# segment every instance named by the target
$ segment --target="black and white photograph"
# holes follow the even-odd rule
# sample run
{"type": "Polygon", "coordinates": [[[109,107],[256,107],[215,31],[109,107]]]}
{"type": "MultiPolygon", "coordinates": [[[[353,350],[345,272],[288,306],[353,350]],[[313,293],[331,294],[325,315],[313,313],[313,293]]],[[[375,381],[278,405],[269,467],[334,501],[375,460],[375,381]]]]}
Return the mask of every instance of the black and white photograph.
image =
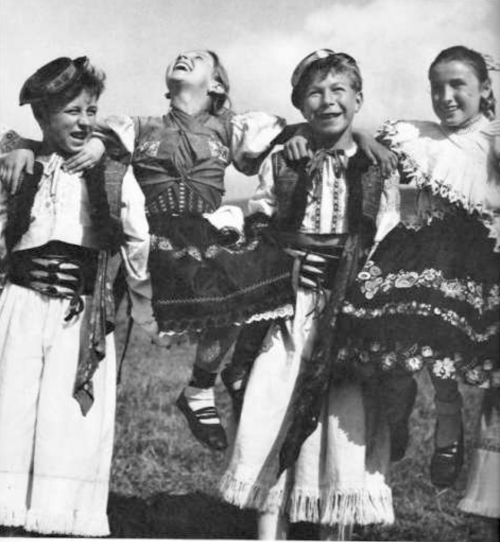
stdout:
{"type": "Polygon", "coordinates": [[[0,538],[66,538],[496,542],[500,536],[500,125],[497,98],[500,94],[500,2],[491,0],[0,0],[0,538]]]}

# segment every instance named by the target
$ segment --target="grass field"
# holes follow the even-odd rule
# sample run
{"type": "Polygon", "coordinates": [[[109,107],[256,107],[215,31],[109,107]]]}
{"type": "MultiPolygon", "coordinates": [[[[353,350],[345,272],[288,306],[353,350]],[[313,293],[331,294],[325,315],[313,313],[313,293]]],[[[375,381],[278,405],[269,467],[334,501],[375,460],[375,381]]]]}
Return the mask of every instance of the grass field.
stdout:
{"type": "MultiPolygon", "coordinates": [[[[149,344],[139,330],[134,329],[124,368],[119,392],[116,435],[109,509],[113,537],[182,538],[255,538],[255,517],[251,511],[242,511],[220,502],[217,497],[217,484],[224,462],[224,455],[205,449],[192,438],[183,419],[173,403],[188,379],[194,353],[193,345],[182,345],[166,351],[149,344]]],[[[485,542],[489,534],[482,521],[459,512],[456,505],[465,487],[466,468],[455,488],[438,493],[430,483],[427,472],[432,447],[433,423],[432,393],[428,381],[421,379],[417,406],[412,419],[412,440],[406,459],[393,466],[392,481],[397,521],[393,527],[363,529],[355,533],[357,540],[392,540],[456,542],[485,542]]],[[[478,393],[468,391],[466,395],[467,445],[469,449],[473,439],[480,399],[478,393]]],[[[295,526],[292,534],[294,538],[313,539],[317,537],[315,526],[300,524],[295,526]]],[[[230,410],[229,400],[222,386],[218,384],[219,407],[227,416],[230,410]]],[[[123,337],[123,321],[118,331],[118,338],[123,337]]]]}
{"type": "MultiPolygon", "coordinates": [[[[224,465],[224,455],[204,449],[189,433],[187,425],[175,406],[175,400],[188,380],[194,355],[194,346],[189,344],[174,347],[169,351],[153,346],[137,328],[133,330],[118,393],[116,433],[108,512],[113,538],[251,539],[256,537],[255,514],[251,511],[243,511],[221,502],[217,495],[218,480],[224,465]]],[[[464,492],[469,454],[466,458],[466,466],[455,488],[438,493],[428,479],[428,465],[433,446],[433,428],[434,422],[431,386],[425,378],[420,378],[417,405],[412,417],[412,438],[406,458],[392,467],[392,481],[396,521],[390,528],[371,527],[354,531],[355,540],[402,541],[479,542],[498,540],[498,534],[493,534],[480,519],[460,513],[457,509],[457,503],[464,492]]],[[[473,440],[481,396],[477,391],[465,390],[466,445],[469,452],[473,440]]],[[[307,524],[297,524],[292,527],[291,538],[313,540],[318,538],[317,527],[307,524]]],[[[217,384],[218,404],[227,422],[231,403],[222,386],[217,384]]],[[[121,314],[117,335],[120,352],[125,330],[125,317],[121,314]]],[[[23,530],[0,528],[0,536],[26,536],[23,530]]]]}

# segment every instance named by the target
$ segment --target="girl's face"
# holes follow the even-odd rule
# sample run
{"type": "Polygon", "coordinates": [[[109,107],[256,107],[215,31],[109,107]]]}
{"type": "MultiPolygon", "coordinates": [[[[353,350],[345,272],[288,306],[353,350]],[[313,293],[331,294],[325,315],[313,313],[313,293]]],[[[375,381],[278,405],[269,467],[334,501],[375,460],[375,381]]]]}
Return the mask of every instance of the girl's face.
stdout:
{"type": "Polygon", "coordinates": [[[50,149],[65,155],[70,155],[78,153],[84,146],[90,138],[96,124],[97,104],[97,98],[89,93],[87,90],[83,90],[80,94],[70,102],[61,108],[54,110],[45,112],[40,123],[43,134],[43,141],[50,149]]]}
{"type": "Polygon", "coordinates": [[[447,61],[439,63],[432,68],[430,75],[431,93],[434,112],[445,126],[457,127],[476,117],[480,114],[480,106],[481,98],[486,98],[489,91],[489,83],[481,83],[472,67],[463,61],[447,61]]]}
{"type": "Polygon", "coordinates": [[[331,70],[325,78],[319,73],[308,86],[303,94],[301,112],[310,125],[314,133],[322,139],[326,140],[337,139],[350,130],[354,116],[360,109],[362,104],[362,94],[353,89],[351,80],[348,74],[331,70]]]}
{"type": "Polygon", "coordinates": [[[212,56],[208,51],[200,50],[195,50],[182,53],[177,57],[173,63],[168,66],[166,78],[169,90],[174,82],[183,82],[198,87],[207,89],[207,91],[216,92],[220,85],[214,78],[214,60],[212,56]]]}

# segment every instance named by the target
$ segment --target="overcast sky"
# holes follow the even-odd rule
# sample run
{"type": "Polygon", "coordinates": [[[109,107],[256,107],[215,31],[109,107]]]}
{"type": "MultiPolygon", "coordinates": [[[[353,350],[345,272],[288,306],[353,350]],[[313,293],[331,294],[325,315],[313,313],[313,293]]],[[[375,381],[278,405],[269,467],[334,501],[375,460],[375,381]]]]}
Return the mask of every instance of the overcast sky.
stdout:
{"type": "MultiPolygon", "coordinates": [[[[500,0],[39,0],[0,0],[0,121],[31,137],[40,136],[28,107],[18,107],[18,92],[24,80],[41,65],[59,56],[89,56],[92,62],[108,74],[107,89],[101,100],[101,114],[117,113],[143,115],[162,114],[166,108],[164,77],[166,65],[183,49],[210,48],[218,52],[229,72],[235,111],[260,110],[277,113],[292,122],[300,120],[300,115],[290,103],[290,75],[298,61],[313,50],[324,47],[347,52],[358,60],[364,77],[365,103],[356,123],[372,129],[388,118],[433,119],[427,80],[427,68],[439,51],[452,45],[462,44],[492,55],[500,55],[500,0]]],[[[256,183],[228,172],[228,198],[250,194],[256,183]]],[[[496,95],[500,95],[500,74],[492,74],[496,95]]]]}

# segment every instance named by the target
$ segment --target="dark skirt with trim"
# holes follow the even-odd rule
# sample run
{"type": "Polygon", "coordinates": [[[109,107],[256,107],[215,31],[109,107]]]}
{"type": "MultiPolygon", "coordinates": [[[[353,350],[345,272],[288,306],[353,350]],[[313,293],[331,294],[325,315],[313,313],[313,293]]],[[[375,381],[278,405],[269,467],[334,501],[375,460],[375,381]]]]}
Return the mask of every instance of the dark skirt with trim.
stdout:
{"type": "Polygon", "coordinates": [[[493,252],[494,242],[489,238],[487,228],[476,218],[458,210],[415,231],[399,225],[383,240],[356,280],[347,297],[340,324],[340,333],[347,339],[337,362],[339,366],[354,364],[358,369],[369,373],[375,364],[386,370],[400,366],[410,372],[418,371],[425,365],[429,365],[436,375],[445,378],[463,377],[468,383],[476,385],[498,385],[499,373],[500,254],[493,252]]]}
{"type": "Polygon", "coordinates": [[[238,238],[233,234],[219,231],[200,215],[182,216],[154,216],[150,217],[151,245],[149,264],[153,288],[153,310],[161,331],[181,333],[187,331],[198,331],[211,327],[221,327],[244,323],[251,317],[257,314],[269,313],[268,318],[279,316],[279,309],[293,302],[294,297],[291,280],[293,259],[281,250],[266,226],[251,219],[246,221],[244,238],[238,238]]]}

